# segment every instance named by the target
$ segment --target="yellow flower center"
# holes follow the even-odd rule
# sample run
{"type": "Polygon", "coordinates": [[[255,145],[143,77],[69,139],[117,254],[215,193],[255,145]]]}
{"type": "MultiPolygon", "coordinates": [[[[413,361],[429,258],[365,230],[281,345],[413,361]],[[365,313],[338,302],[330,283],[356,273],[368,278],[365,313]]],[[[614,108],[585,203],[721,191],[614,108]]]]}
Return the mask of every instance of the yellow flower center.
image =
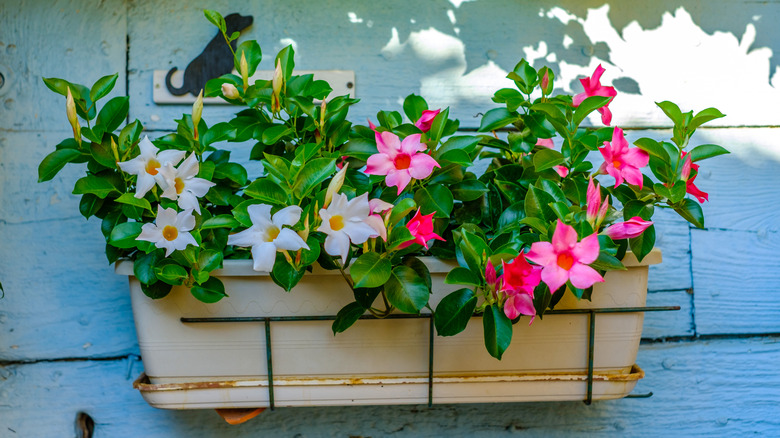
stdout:
{"type": "Polygon", "coordinates": [[[613,160],[613,165],[616,169],[620,169],[623,165],[623,163],[621,161],[617,160],[613,160]]]}
{"type": "Polygon", "coordinates": [[[271,242],[275,240],[278,236],[280,233],[280,229],[274,226],[271,226],[267,229],[266,234],[266,240],[267,242],[271,242]]]}
{"type": "Polygon", "coordinates": [[[178,231],[176,227],[170,225],[166,225],[163,229],[162,234],[163,238],[169,241],[171,241],[175,240],[178,236],[178,231]]]}
{"type": "Polygon", "coordinates": [[[155,159],[151,159],[147,161],[146,167],[145,169],[148,174],[153,175],[157,175],[159,167],[161,167],[161,164],[155,159]]]}
{"type": "Polygon", "coordinates": [[[573,256],[568,253],[558,254],[557,262],[558,266],[568,271],[572,266],[574,262],[573,256]]]}
{"type": "Polygon", "coordinates": [[[175,189],[177,194],[181,194],[185,186],[185,185],[182,179],[178,177],[176,177],[174,183],[175,189]]]}
{"type": "Polygon", "coordinates": [[[342,229],[344,226],[344,222],[343,217],[339,215],[335,215],[330,218],[329,221],[330,228],[334,231],[338,231],[342,229]]]}

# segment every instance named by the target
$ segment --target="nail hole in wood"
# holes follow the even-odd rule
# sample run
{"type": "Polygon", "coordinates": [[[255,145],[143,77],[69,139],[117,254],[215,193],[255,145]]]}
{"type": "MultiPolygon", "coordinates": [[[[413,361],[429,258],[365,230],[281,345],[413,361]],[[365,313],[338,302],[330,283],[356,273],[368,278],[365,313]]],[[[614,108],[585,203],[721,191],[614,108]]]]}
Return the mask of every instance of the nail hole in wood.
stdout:
{"type": "Polygon", "coordinates": [[[346,85],[346,86],[348,89],[352,89],[354,86],[355,85],[351,82],[348,82],[346,85]]]}

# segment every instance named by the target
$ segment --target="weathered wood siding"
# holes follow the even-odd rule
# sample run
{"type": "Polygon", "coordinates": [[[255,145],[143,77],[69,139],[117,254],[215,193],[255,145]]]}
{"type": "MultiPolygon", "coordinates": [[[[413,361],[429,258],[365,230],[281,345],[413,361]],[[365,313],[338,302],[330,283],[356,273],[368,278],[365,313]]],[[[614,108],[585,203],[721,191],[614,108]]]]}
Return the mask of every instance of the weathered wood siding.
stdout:
{"type": "MultiPolygon", "coordinates": [[[[520,434],[550,436],[571,434],[645,436],[780,434],[780,347],[780,307],[776,285],[780,284],[780,209],[776,201],[780,184],[780,112],[780,71],[778,65],[780,5],[776,2],[728,1],[515,1],[511,0],[366,2],[362,1],[282,2],[256,0],[197,2],[96,0],[40,1],[4,0],[0,7],[0,131],[0,277],[6,291],[0,302],[0,437],[74,437],[76,413],[87,412],[96,422],[95,437],[146,436],[486,436],[520,434]],[[475,128],[477,114],[493,107],[488,96],[521,57],[556,68],[558,88],[580,91],[577,78],[590,74],[598,63],[608,68],[603,79],[621,92],[612,105],[615,123],[629,129],[629,138],[669,136],[668,124],[652,102],[673,98],[686,110],[716,106],[728,115],[713,128],[701,129],[695,142],[722,144],[733,153],[704,163],[696,184],[712,195],[704,206],[707,230],[694,229],[665,211],[656,221],[665,262],[651,270],[649,305],[680,305],[681,312],[648,314],[638,363],[648,373],[635,392],[654,392],[654,397],[595,403],[558,403],[287,409],[267,412],[244,426],[230,427],[210,411],[171,412],[150,408],[130,386],[141,370],[125,279],[115,275],[105,261],[99,223],[81,218],[71,186],[81,171],[71,168],[46,184],[36,184],[38,163],[68,131],[63,99],[47,90],[40,78],[54,76],[88,84],[113,71],[121,74],[114,94],[131,96],[131,119],[140,118],[152,138],[163,134],[188,106],[158,106],[152,100],[152,71],[186,66],[216,32],[202,15],[202,8],[253,15],[256,23],[242,36],[259,39],[266,55],[265,70],[277,49],[294,42],[299,69],[354,69],[360,104],[352,116],[358,123],[374,117],[378,109],[400,109],[401,98],[413,92],[426,96],[433,107],[449,106],[465,128],[475,128]]],[[[229,108],[207,106],[203,117],[211,123],[228,117],[229,108]]]]}

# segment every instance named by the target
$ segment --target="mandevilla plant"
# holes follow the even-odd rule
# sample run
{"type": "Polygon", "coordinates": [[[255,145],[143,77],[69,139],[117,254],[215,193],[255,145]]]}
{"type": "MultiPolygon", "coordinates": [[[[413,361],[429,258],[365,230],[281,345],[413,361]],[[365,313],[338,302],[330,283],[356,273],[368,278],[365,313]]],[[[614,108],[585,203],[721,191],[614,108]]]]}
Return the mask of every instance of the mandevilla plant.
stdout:
{"type": "MultiPolygon", "coordinates": [[[[396,311],[415,314],[430,308],[438,335],[451,336],[463,331],[472,315],[482,315],[487,351],[499,360],[511,341],[512,327],[524,314],[532,322],[554,306],[567,291],[586,300],[607,271],[625,269],[620,261],[629,249],[640,260],[652,250],[656,236],[651,218],[656,207],[672,209],[698,228],[704,225],[701,206],[708,196],[694,185],[701,160],[728,152],[723,147],[707,144],[690,148],[690,139],[700,125],[724,115],[714,108],[684,113],[671,101],[657,104],[674,123],[672,142],[641,138],[630,147],[620,127],[611,127],[610,103],[617,95],[615,88],[601,85],[602,66],[582,82],[584,92],[574,96],[553,93],[554,74],[547,66],[537,71],[523,59],[508,76],[517,87],[498,90],[492,100],[502,106],[483,114],[478,135],[458,135],[459,122],[449,119],[449,109],[430,110],[424,98],[412,94],[404,100],[403,111],[382,111],[367,126],[353,125],[346,116],[357,100],[346,96],[332,97],[330,85],[309,75],[293,75],[294,51],[288,46],[275,56],[273,80],[249,81],[263,58],[257,41],[245,41],[233,53],[237,73],[210,80],[189,113],[177,121],[177,131],[150,141],[138,120],[123,125],[129,110],[128,97],[116,97],[97,105],[113,88],[118,75],[102,77],[90,88],[61,79],[43,79],[50,89],[66,97],[67,116],[73,131],[39,166],[39,181],[51,180],[67,163],[87,163],[87,174],[76,182],[73,193],[81,195],[80,213],[101,219],[109,263],[125,258],[134,261],[134,272],[148,297],[159,299],[181,284],[202,302],[215,302],[227,296],[223,283],[212,274],[226,258],[252,258],[254,270],[269,272],[274,282],[289,292],[313,265],[340,271],[355,300],[345,304],[333,324],[334,334],[346,330],[366,311],[380,318],[396,311]],[[432,282],[422,254],[457,260],[459,266],[448,272],[445,283],[464,286],[448,295],[432,310],[429,305],[432,282]],[[243,108],[232,120],[209,125],[202,118],[202,95],[220,97],[243,108]],[[245,168],[217,145],[224,142],[253,143],[249,157],[262,163],[263,174],[251,180],[245,168]],[[592,112],[599,111],[604,128],[581,126],[592,112]],[[485,172],[475,173],[472,166],[479,159],[485,172]]],[[[228,43],[239,36],[225,34],[224,19],[215,11],[206,11],[206,17],[220,29],[228,43]]]]}

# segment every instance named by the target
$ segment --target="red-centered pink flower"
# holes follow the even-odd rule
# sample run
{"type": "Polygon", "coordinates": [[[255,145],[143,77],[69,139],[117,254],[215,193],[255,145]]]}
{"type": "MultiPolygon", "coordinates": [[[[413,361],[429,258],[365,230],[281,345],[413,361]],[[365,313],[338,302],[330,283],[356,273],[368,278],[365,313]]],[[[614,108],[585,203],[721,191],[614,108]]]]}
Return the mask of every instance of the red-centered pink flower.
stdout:
{"type": "Polygon", "coordinates": [[[434,213],[427,215],[420,215],[420,211],[419,207],[414,217],[406,225],[414,239],[400,244],[398,249],[402,249],[417,243],[423,245],[427,250],[428,248],[427,242],[432,239],[444,241],[446,240],[444,239],[433,231],[433,220],[434,213]]]}
{"type": "Polygon", "coordinates": [[[575,288],[584,289],[590,287],[595,283],[604,281],[603,277],[594,269],[588,265],[597,259],[600,248],[596,233],[586,237],[579,242],[577,234],[574,228],[558,220],[551,242],[536,242],[532,244],[530,252],[525,255],[527,259],[542,266],[541,279],[549,288],[552,294],[569,280],[575,288]]]}
{"type": "MultiPolygon", "coordinates": [[[[683,179],[686,179],[686,192],[694,196],[701,203],[708,201],[708,193],[704,192],[697,187],[694,183],[695,178],[698,176],[698,170],[700,165],[692,163],[689,156],[684,163],[683,172],[683,179]],[[692,176],[688,176],[691,174],[692,172],[692,176]]],[[[686,157],[686,152],[682,151],[682,157],[686,157]]]]}
{"type": "MultiPolygon", "coordinates": [[[[612,97],[616,96],[617,92],[615,88],[610,86],[604,86],[600,84],[600,78],[605,70],[600,64],[590,78],[582,79],[580,81],[584,88],[584,92],[576,95],[573,99],[573,106],[578,107],[587,97],[596,96],[608,96],[612,97]]],[[[612,100],[611,98],[608,103],[597,110],[602,114],[602,124],[609,126],[611,122],[612,114],[608,107],[612,100]]]]}
{"type": "Polygon", "coordinates": [[[534,290],[541,280],[541,268],[528,263],[523,254],[519,254],[512,262],[508,263],[502,262],[503,271],[502,279],[503,283],[502,287],[503,291],[507,296],[504,306],[504,312],[508,318],[514,319],[521,315],[533,316],[529,324],[533,321],[536,314],[536,310],[533,304],[534,290]]]}
{"type": "Polygon", "coordinates": [[[616,223],[608,227],[604,230],[604,234],[615,240],[621,239],[634,238],[640,236],[647,228],[654,223],[651,221],[644,221],[641,217],[635,216],[628,220],[628,221],[616,223]]]}
{"type": "Polygon", "coordinates": [[[616,181],[615,188],[617,188],[624,180],[630,184],[637,185],[641,188],[643,187],[643,176],[639,168],[647,166],[649,162],[649,154],[638,148],[629,148],[623,132],[621,128],[615,127],[613,131],[612,143],[605,141],[603,147],[599,149],[605,161],[599,169],[599,173],[606,173],[614,177],[616,181]]]}
{"type": "MultiPolygon", "coordinates": [[[[554,143],[552,139],[545,139],[541,138],[537,140],[536,145],[546,147],[551,149],[554,148],[554,143]]],[[[557,165],[552,168],[559,174],[559,176],[562,178],[566,177],[569,173],[569,169],[561,165],[557,165]]]]}
{"type": "Polygon", "coordinates": [[[369,209],[370,213],[368,217],[365,221],[368,224],[380,235],[384,241],[387,241],[387,231],[385,221],[385,219],[378,213],[389,212],[393,205],[378,198],[369,200],[369,209]]]}
{"type": "Polygon", "coordinates": [[[442,110],[438,109],[434,111],[432,110],[423,110],[421,117],[413,124],[423,132],[428,132],[431,128],[433,122],[435,118],[442,110]]]}
{"type": "Polygon", "coordinates": [[[370,175],[387,175],[385,181],[388,186],[394,186],[398,188],[399,195],[412,179],[422,179],[428,177],[432,172],[434,167],[441,167],[431,156],[425,153],[427,146],[421,142],[421,134],[411,134],[401,141],[398,136],[389,131],[375,133],[378,153],[370,156],[367,161],[367,166],[364,172],[370,175]]]}

